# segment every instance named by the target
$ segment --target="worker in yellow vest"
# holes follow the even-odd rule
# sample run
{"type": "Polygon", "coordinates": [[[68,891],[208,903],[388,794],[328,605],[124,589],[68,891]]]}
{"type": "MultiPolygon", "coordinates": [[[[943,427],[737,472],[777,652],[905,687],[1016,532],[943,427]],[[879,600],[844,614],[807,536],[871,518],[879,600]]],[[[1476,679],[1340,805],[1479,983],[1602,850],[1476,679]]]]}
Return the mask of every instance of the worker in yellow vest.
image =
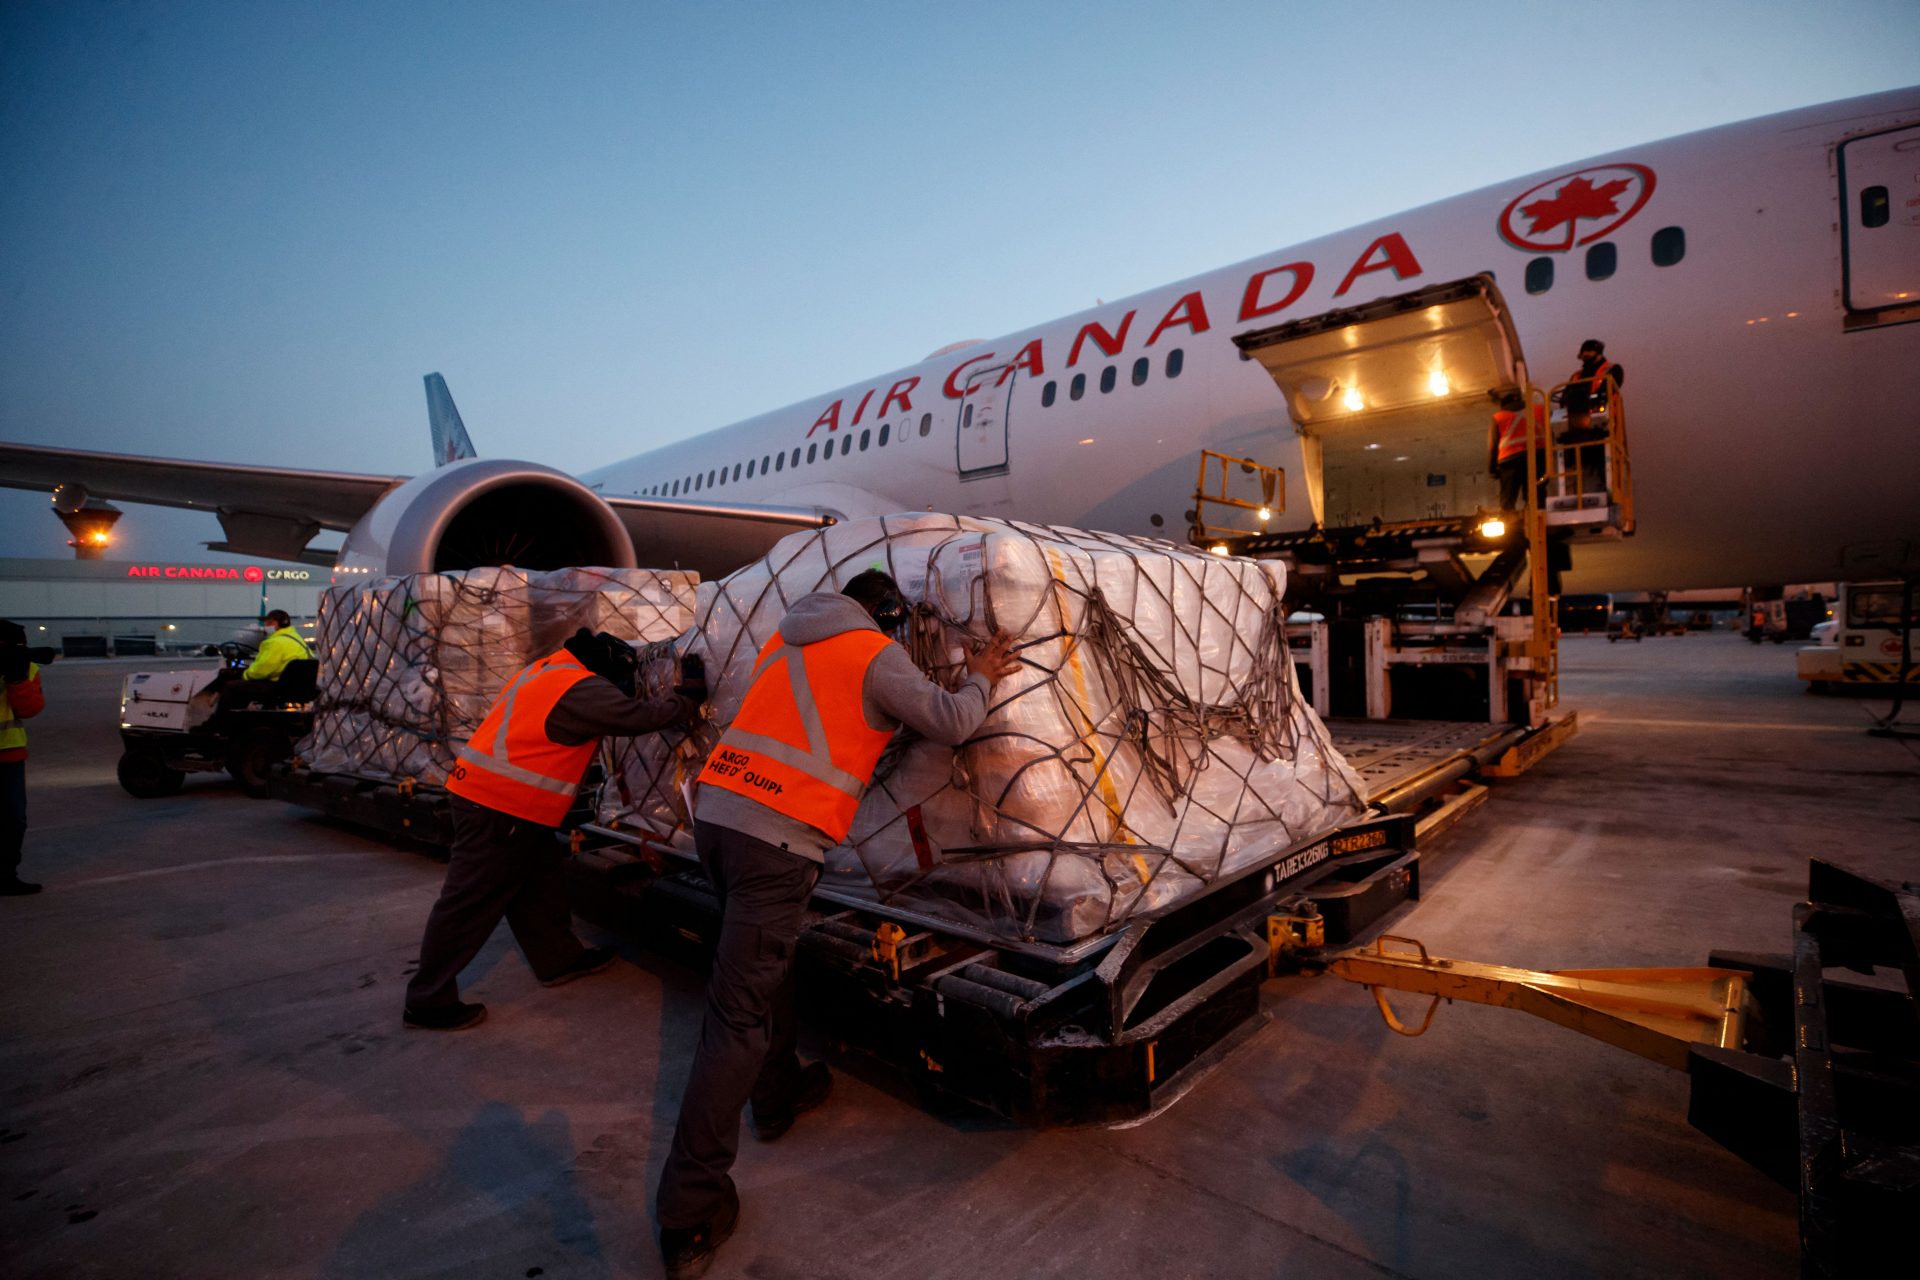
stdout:
{"type": "Polygon", "coordinates": [[[698,775],[694,833],[697,853],[721,904],[722,920],[700,1036],[657,1197],[660,1245],[668,1275],[678,1280],[702,1274],[738,1219],[738,1197],[729,1171],[737,1154],[741,1111],[749,1103],[756,1138],[773,1141],[827,1097],[832,1076],[821,1061],[802,1066],[795,1050],[793,958],[802,918],[828,850],[844,841],[883,752],[899,727],[951,748],[968,740],[986,716],[991,685],[1020,668],[1009,637],[998,633],[967,659],[968,680],[951,694],[928,679],[890,636],[909,616],[900,592],[888,574],[869,569],[847,582],[843,593],[817,592],[798,599],[757,657],[745,698],[698,775]]]}
{"type": "Polygon", "coordinates": [[[43,886],[18,877],[27,825],[25,775],[27,754],[27,732],[24,722],[40,713],[45,704],[36,659],[51,660],[51,650],[28,648],[24,628],[10,621],[0,620],[0,731],[0,896],[23,896],[38,893],[43,886]]]}
{"type": "Polygon", "coordinates": [[[277,609],[268,612],[261,621],[266,633],[252,660],[237,679],[232,678],[232,670],[223,673],[219,699],[222,709],[242,707],[262,701],[273,701],[279,690],[279,680],[290,662],[314,657],[311,650],[293,625],[289,613],[277,609]]]}
{"type": "Polygon", "coordinates": [[[499,694],[487,715],[463,748],[447,782],[455,836],[445,881],[425,927],[418,967],[407,988],[402,1023],[415,1029],[456,1030],[481,1022],[485,1006],[459,1000],[458,976],[486,942],[504,916],[538,981],[555,987],[609,967],[615,955],[610,947],[584,945],[573,932],[564,881],[564,849],[556,837],[602,735],[631,736],[691,722],[707,694],[696,658],[683,665],[681,686],[668,696],[650,699],[635,697],[637,658],[632,648],[614,636],[580,630],[558,650],[521,670],[499,694]]]}

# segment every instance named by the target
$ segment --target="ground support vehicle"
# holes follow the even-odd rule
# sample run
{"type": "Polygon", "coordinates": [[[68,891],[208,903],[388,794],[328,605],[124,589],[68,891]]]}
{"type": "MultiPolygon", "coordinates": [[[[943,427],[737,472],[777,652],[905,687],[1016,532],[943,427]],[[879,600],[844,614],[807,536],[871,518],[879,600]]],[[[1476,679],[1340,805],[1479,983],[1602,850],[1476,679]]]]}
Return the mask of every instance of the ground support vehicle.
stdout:
{"type": "Polygon", "coordinates": [[[1821,642],[1800,649],[1796,657],[1797,674],[1814,693],[1842,687],[1877,687],[1884,691],[1920,683],[1920,638],[1913,633],[1920,628],[1920,587],[1896,581],[1841,584],[1832,625],[1821,642]]]}
{"type": "Polygon", "coordinates": [[[317,662],[310,659],[291,662],[263,699],[244,705],[222,705],[221,689],[227,681],[238,680],[250,653],[230,643],[219,648],[225,667],[182,671],[134,673],[124,681],[119,724],[124,750],[117,767],[118,781],[129,794],[142,799],[165,797],[178,791],[188,773],[226,770],[251,796],[265,797],[270,767],[292,756],[294,744],[311,730],[317,662]]]}
{"type": "Polygon", "coordinates": [[[1279,559],[1288,566],[1288,602],[1298,612],[1288,628],[1301,688],[1345,748],[1367,725],[1435,724],[1476,759],[1466,772],[1515,773],[1572,735],[1578,722],[1558,704],[1558,581],[1579,545],[1631,536],[1635,520],[1625,401],[1609,381],[1576,423],[1556,409],[1569,388],[1533,386],[1505,301],[1490,276],[1478,276],[1235,336],[1243,355],[1271,375],[1301,436],[1310,525],[1276,529],[1288,483],[1282,470],[1259,459],[1202,451],[1190,538],[1223,554],[1279,559]],[[1494,406],[1518,395],[1526,436],[1517,510],[1503,510],[1490,456],[1494,406]]]}
{"type": "Polygon", "coordinates": [[[1783,955],[1715,951],[1702,968],[1536,971],[1434,957],[1413,940],[1382,936],[1367,947],[1339,953],[1284,933],[1277,938],[1277,968],[1334,974],[1369,989],[1390,1029],[1408,1036],[1426,1032],[1442,999],[1521,1010],[1689,1074],[1689,1122],[1798,1195],[1803,1276],[1817,1277],[1893,1274],[1911,1268],[1913,1216],[1920,1203],[1920,887],[1870,878],[1816,858],[1810,864],[1807,898],[1793,907],[1791,950],[1783,955]],[[1426,995],[1430,1001],[1417,1021],[1402,1021],[1385,994],[1390,990],[1426,995]],[[1827,975],[1840,968],[1870,976],[1867,983],[1827,975]]]}
{"type": "MultiPolygon", "coordinates": [[[[1143,1118],[1178,1097],[1208,1066],[1259,1024],[1258,988],[1270,975],[1276,930],[1312,928],[1321,939],[1350,940],[1420,889],[1413,820],[1383,815],[1282,849],[1188,899],[1068,946],[999,937],[918,912],[903,911],[831,889],[817,889],[800,938],[801,990],[811,1018],[836,1040],[885,1061],[933,1099],[959,1099],[1037,1128],[1143,1118]]],[[[575,910],[585,918],[697,959],[711,949],[719,924],[718,904],[683,839],[672,844],[611,827],[589,826],[576,833],[570,866],[575,910]]]]}

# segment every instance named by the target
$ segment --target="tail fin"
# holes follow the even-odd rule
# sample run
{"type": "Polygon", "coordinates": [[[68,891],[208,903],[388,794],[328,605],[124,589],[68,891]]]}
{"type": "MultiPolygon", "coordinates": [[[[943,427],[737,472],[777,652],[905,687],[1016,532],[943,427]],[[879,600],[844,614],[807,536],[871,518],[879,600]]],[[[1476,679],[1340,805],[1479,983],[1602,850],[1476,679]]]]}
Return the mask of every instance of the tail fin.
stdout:
{"type": "Polygon", "coordinates": [[[436,372],[424,377],[435,467],[443,466],[455,461],[476,457],[476,453],[443,376],[436,372]]]}

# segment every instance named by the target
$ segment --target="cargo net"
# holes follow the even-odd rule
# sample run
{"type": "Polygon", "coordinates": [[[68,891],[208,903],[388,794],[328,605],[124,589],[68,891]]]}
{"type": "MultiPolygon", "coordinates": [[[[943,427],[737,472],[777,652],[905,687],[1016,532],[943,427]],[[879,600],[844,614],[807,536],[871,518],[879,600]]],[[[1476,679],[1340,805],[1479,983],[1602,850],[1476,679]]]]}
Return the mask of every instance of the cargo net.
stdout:
{"type": "Polygon", "coordinates": [[[912,514],[851,521],[784,539],[764,559],[701,589],[697,621],[683,647],[704,657],[713,694],[709,718],[691,734],[654,735],[618,743],[600,801],[600,819],[677,842],[687,834],[687,787],[742,700],[756,655],[795,601],[814,590],[836,590],[869,567],[889,571],[915,610],[903,643],[928,677],[952,690],[965,680],[964,654],[999,628],[1014,636],[1021,671],[994,686],[988,717],[968,743],[954,751],[902,730],[889,746],[845,844],[829,853],[825,885],[1022,940],[1069,943],[1193,894],[1225,875],[1352,819],[1363,811],[1361,785],[1298,690],[1284,629],[1284,570],[1278,563],[1216,557],[1158,541],[985,519],[912,514]]]}
{"type": "Polygon", "coordinates": [[[499,692],[520,669],[558,648],[578,627],[605,631],[639,645],[665,645],[691,625],[698,576],[669,571],[581,568],[536,572],[507,567],[389,577],[363,585],[332,587],[321,596],[316,651],[320,666],[313,732],[297,747],[300,756],[314,771],[442,786],[457,749],[478,726],[499,692]]]}

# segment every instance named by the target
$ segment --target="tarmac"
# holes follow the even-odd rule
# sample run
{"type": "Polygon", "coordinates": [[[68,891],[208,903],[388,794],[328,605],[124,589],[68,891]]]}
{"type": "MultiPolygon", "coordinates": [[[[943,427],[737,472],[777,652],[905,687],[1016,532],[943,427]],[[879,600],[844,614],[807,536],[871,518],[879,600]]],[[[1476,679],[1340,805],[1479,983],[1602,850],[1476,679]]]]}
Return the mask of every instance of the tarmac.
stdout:
{"type": "MultiPolygon", "coordinates": [[[[648,1215],[701,1012],[701,979],[626,937],[611,971],[557,990],[538,988],[503,927],[466,976],[466,994],[490,1005],[485,1025],[456,1035],[403,1031],[400,993],[443,870],[438,863],[202,775],[167,801],[134,801],[114,783],[118,681],[146,662],[57,663],[45,676],[49,710],[33,723],[26,875],[47,892],[0,906],[0,1273],[10,1277],[649,1277],[661,1274],[648,1215]]],[[[834,1097],[774,1145],[746,1141],[737,1171],[744,1216],[710,1273],[718,1277],[1306,1276],[1793,1276],[1797,1270],[1795,1198],[1687,1125],[1685,1076],[1513,1012],[1449,1005],[1421,1039],[1392,1035],[1361,990],[1329,978],[1290,978],[1264,989],[1266,1023],[1166,1112],[1130,1128],[1027,1132],[982,1115],[930,1115],[874,1064],[838,1059],[834,1097]]],[[[1575,636],[1563,645],[1563,702],[1581,710],[1581,733],[1427,849],[1425,896],[1389,922],[1439,954],[1540,968],[1699,964],[1712,947],[1781,951],[1810,856],[1830,856],[1870,874],[1911,876],[1920,852],[1920,750],[1863,732],[1885,701],[1806,695],[1793,675],[1793,650],[1720,633],[1616,644],[1575,636]]]]}

